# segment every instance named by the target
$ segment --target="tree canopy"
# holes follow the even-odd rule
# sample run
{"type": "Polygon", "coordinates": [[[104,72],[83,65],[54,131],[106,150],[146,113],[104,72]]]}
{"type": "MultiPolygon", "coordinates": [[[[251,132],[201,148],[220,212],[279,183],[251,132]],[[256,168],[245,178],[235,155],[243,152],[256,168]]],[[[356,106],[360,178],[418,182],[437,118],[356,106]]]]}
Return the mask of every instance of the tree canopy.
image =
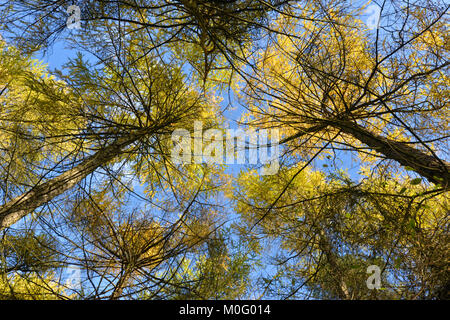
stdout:
{"type": "Polygon", "coordinates": [[[442,0],[385,1],[287,0],[212,0],[36,1],[6,0],[0,6],[0,299],[448,299],[450,285],[449,210],[450,166],[448,148],[449,53],[448,4],[442,0]],[[244,164],[224,164],[219,153],[229,147],[225,130],[238,127],[244,129],[238,133],[238,148],[226,156],[245,151],[244,164]],[[259,153],[259,163],[251,160],[252,151],[269,147],[279,164],[274,174],[262,174],[263,156],[259,153]],[[192,162],[173,157],[178,137],[183,138],[182,152],[193,152],[192,162]],[[56,53],[65,61],[59,66],[42,62],[56,53]],[[369,284],[372,267],[381,271],[375,288],[369,284]]]}

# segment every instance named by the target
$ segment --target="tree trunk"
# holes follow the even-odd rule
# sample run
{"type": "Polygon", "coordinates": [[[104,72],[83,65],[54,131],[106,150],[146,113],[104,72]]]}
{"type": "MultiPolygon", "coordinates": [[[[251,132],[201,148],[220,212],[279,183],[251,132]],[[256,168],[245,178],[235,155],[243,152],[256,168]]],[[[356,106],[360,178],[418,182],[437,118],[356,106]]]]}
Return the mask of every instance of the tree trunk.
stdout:
{"type": "Polygon", "coordinates": [[[32,211],[68,190],[81,181],[88,175],[98,168],[119,155],[125,147],[129,145],[138,139],[139,135],[131,135],[119,139],[115,142],[99,150],[94,154],[86,159],[74,168],[67,171],[60,175],[34,187],[30,190],[22,195],[12,200],[0,207],[0,230],[10,226],[32,211]]]}
{"type": "Polygon", "coordinates": [[[121,274],[117,283],[114,288],[113,292],[110,298],[112,300],[118,300],[121,296],[128,280],[131,274],[131,271],[127,269],[126,268],[122,274],[121,274]]]}
{"type": "Polygon", "coordinates": [[[382,154],[387,158],[395,160],[404,166],[408,166],[432,183],[440,184],[446,189],[450,187],[450,164],[443,160],[438,159],[421,151],[409,146],[404,143],[388,139],[373,133],[353,122],[347,121],[330,121],[326,124],[338,129],[365,144],[371,148],[382,154]]]}

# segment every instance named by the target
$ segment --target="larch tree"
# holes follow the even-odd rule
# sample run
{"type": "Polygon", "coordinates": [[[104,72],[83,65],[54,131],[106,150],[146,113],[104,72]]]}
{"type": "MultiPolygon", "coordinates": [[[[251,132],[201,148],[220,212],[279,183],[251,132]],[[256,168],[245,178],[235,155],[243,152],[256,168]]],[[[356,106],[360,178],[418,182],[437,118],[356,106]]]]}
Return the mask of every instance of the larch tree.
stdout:
{"type": "Polygon", "coordinates": [[[377,1],[379,10],[371,24],[363,22],[367,3],[330,0],[282,1],[246,0],[224,1],[213,0],[35,1],[10,0],[0,3],[0,112],[0,233],[0,297],[75,299],[235,299],[247,298],[404,299],[448,299],[448,192],[450,185],[448,154],[448,51],[448,4],[441,0],[377,1]],[[201,121],[204,129],[224,129],[230,107],[240,106],[242,124],[253,130],[278,129],[280,134],[280,170],[272,176],[257,176],[254,165],[237,173],[218,163],[180,163],[171,157],[175,142],[170,135],[177,129],[195,133],[195,121],[201,121]],[[72,50],[61,68],[52,70],[33,57],[50,52],[59,43],[72,50]],[[372,291],[367,284],[367,267],[379,266],[382,286],[372,291]],[[63,273],[72,267],[80,269],[79,288],[67,286],[63,273]]]}

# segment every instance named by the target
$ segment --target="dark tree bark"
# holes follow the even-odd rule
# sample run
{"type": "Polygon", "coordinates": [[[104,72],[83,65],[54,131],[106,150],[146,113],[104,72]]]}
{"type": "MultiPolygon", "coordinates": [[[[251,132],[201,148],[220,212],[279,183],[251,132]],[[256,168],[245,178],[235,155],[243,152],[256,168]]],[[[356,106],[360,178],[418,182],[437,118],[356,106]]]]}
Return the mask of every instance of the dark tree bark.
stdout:
{"type": "Polygon", "coordinates": [[[407,145],[407,144],[389,139],[373,133],[361,126],[353,122],[347,121],[327,121],[326,123],[331,126],[338,129],[365,144],[374,150],[388,158],[396,161],[402,165],[409,167],[432,183],[441,184],[446,190],[449,186],[450,178],[450,164],[443,160],[437,158],[422,151],[407,145]]]}

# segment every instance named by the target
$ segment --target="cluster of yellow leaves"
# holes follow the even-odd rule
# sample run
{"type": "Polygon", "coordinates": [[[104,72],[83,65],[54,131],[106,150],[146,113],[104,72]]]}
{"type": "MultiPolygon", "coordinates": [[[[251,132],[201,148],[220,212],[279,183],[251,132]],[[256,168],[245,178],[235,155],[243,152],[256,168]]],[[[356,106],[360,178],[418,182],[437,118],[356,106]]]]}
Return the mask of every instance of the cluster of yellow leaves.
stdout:
{"type": "MultiPolygon", "coordinates": [[[[434,26],[411,43],[411,50],[405,50],[406,57],[392,56],[381,64],[375,65],[384,58],[381,53],[376,58],[374,50],[374,40],[365,23],[358,18],[364,9],[345,15],[330,9],[327,17],[328,21],[301,20],[292,15],[280,15],[272,27],[280,33],[267,42],[267,49],[258,51],[255,58],[258,68],[244,94],[239,95],[248,106],[248,113],[243,116],[243,121],[260,128],[275,127],[279,128],[282,137],[288,137],[314,126],[322,120],[332,120],[342,115],[355,119],[369,131],[399,141],[409,141],[412,135],[405,129],[398,129],[391,125],[392,115],[387,107],[377,101],[377,97],[394,90],[396,95],[390,95],[384,100],[393,99],[393,103],[388,102],[391,108],[402,108],[407,110],[401,117],[406,123],[414,123],[416,132],[421,130],[437,132],[448,123],[448,118],[442,110],[448,95],[448,77],[442,72],[417,88],[412,84],[398,87],[400,82],[415,73],[425,72],[423,54],[419,53],[425,48],[429,51],[441,49],[447,37],[442,31],[442,26],[434,26]],[[427,108],[423,111],[411,112],[407,109],[426,101],[427,108]],[[356,101],[365,107],[354,108],[356,101]],[[429,105],[433,105],[436,110],[430,110],[429,105]],[[437,121],[444,126],[434,126],[437,121]],[[376,65],[377,71],[371,75],[376,65]]],[[[302,148],[296,148],[295,153],[309,153],[324,141],[330,141],[338,131],[329,126],[325,131],[306,135],[307,139],[301,139],[302,148]]],[[[353,137],[341,134],[335,140],[358,148],[365,146],[353,137]]],[[[297,15],[313,17],[318,8],[312,4],[298,9],[297,15]]],[[[388,52],[392,50],[391,43],[379,41],[379,52],[388,52]]],[[[361,151],[359,155],[364,162],[373,162],[376,158],[361,151]]],[[[296,139],[287,144],[294,146],[300,142],[296,139]]]]}
{"type": "MultiPolygon", "coordinates": [[[[335,219],[341,223],[341,232],[350,234],[345,241],[355,241],[351,238],[359,238],[367,245],[375,245],[378,240],[373,233],[383,229],[394,234],[405,232],[411,236],[399,238],[399,244],[408,244],[419,228],[423,234],[433,234],[448,224],[448,196],[444,193],[430,197],[426,195],[427,189],[420,183],[420,179],[407,179],[400,177],[385,179],[373,174],[368,167],[361,167],[361,184],[357,187],[350,187],[351,182],[345,173],[341,173],[341,178],[326,177],[324,173],[306,167],[297,175],[302,163],[288,169],[284,169],[275,176],[258,177],[256,170],[242,173],[233,187],[233,196],[236,203],[236,210],[247,224],[239,227],[246,235],[251,230],[258,232],[253,228],[256,221],[267,237],[278,238],[281,230],[293,230],[304,221],[327,223],[328,219],[335,219]],[[409,203],[414,196],[414,201],[409,203]]],[[[294,232],[292,236],[284,235],[281,241],[284,248],[291,249],[302,245],[300,238],[308,235],[300,236],[294,232]]],[[[304,230],[300,232],[313,232],[304,230]]]]}
{"type": "Polygon", "coordinates": [[[4,299],[9,300],[58,300],[71,298],[64,293],[66,288],[53,279],[52,275],[48,275],[44,277],[41,277],[35,274],[33,275],[21,276],[17,274],[16,275],[5,277],[7,276],[0,277],[0,300],[4,299]]]}
{"type": "MultiPolygon", "coordinates": [[[[3,149],[18,149],[17,155],[23,153],[34,156],[34,160],[39,160],[46,156],[56,158],[68,154],[76,148],[77,144],[69,136],[77,134],[82,129],[84,121],[79,115],[81,101],[67,87],[63,82],[57,80],[46,72],[46,66],[38,61],[22,55],[14,48],[3,44],[0,48],[0,89],[2,93],[0,97],[0,144],[3,149]],[[28,137],[36,137],[39,139],[32,139],[28,137]]],[[[20,167],[21,159],[15,159],[13,164],[20,167]]]]}

